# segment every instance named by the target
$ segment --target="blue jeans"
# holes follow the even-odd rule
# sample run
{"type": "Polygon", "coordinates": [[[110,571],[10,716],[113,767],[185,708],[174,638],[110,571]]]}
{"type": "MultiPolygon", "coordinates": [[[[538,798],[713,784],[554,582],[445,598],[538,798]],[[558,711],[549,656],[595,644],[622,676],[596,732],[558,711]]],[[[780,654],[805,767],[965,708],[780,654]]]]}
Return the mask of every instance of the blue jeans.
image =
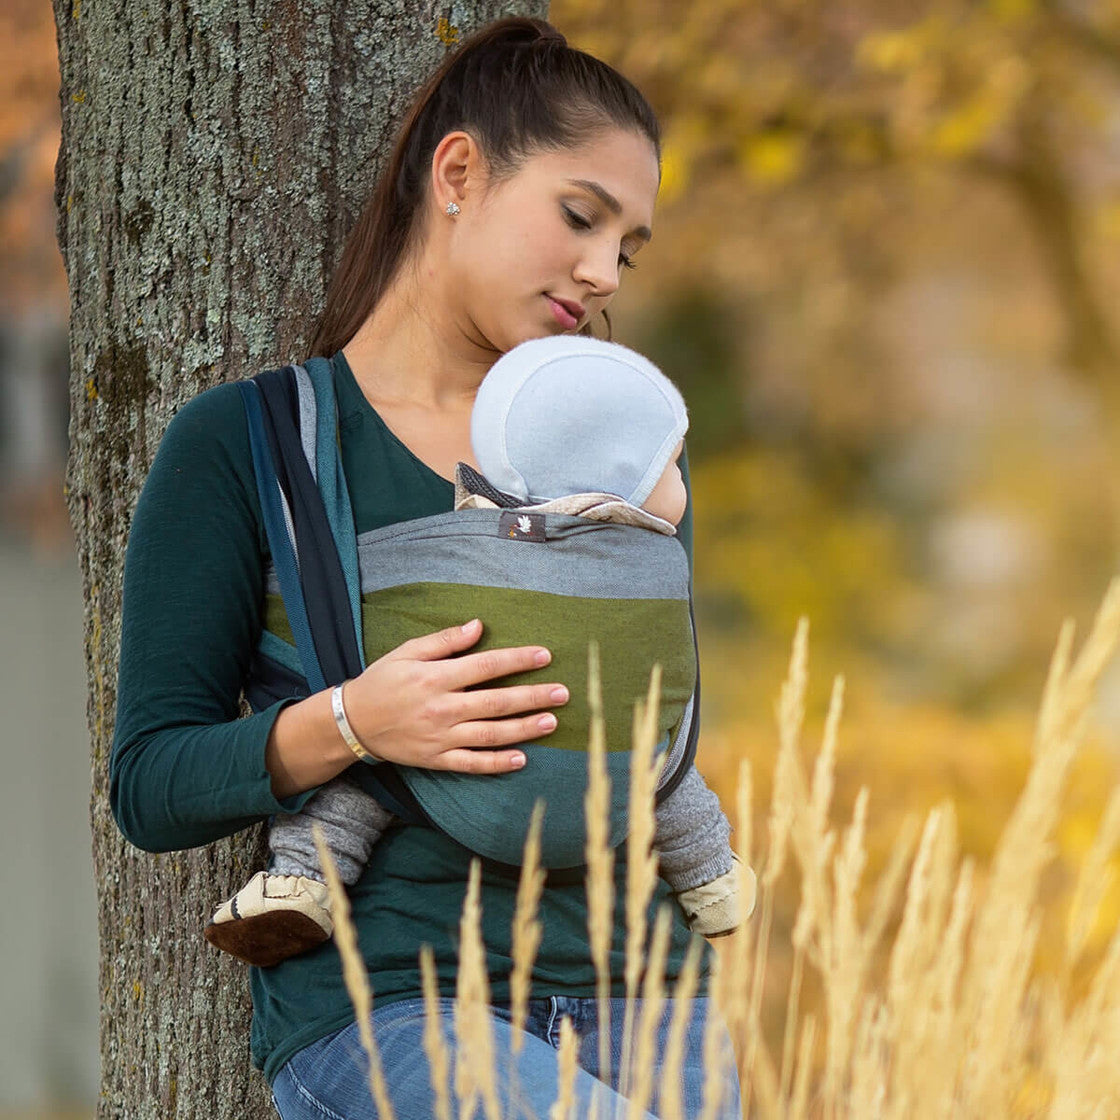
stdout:
{"type": "MultiPolygon", "coordinates": [[[[616,1091],[623,1029],[624,1000],[612,998],[610,1015],[611,1088],[599,1078],[596,1000],[588,998],[552,997],[529,1000],[529,1013],[515,1077],[511,1076],[510,1061],[512,1032],[508,1004],[493,1007],[495,1068],[503,1118],[546,1120],[558,1090],[558,1052],[561,1018],[569,1016],[580,1040],[573,1115],[587,1117],[592,1097],[597,1097],[600,1120],[626,1116],[626,1104],[616,1091]]],[[[280,1070],[273,1084],[273,1100],[282,1120],[376,1120],[377,1114],[370,1095],[366,1061],[355,1023],[300,1050],[280,1070]]],[[[374,1010],[372,1018],[390,1097],[399,1120],[430,1120],[435,1114],[435,1101],[422,1042],[425,1015],[422,998],[399,1001],[374,1010]]],[[[704,1101],[703,1034],[710,1001],[696,998],[690,1014],[681,1066],[681,1100],[684,1117],[699,1117],[704,1101]]],[[[739,1120],[739,1088],[728,1035],[724,1029],[720,1036],[723,1075],[713,1081],[723,1098],[716,1114],[720,1120],[739,1120]]],[[[674,1004],[669,999],[658,1027],[652,1108],[658,1109],[656,1092],[674,1004]]],[[[454,1047],[451,999],[440,999],[440,1012],[449,1049],[454,1047]]],[[[454,1114],[461,1120],[454,1102],[454,1050],[450,1076],[454,1114]]],[[[469,1120],[484,1116],[481,1104],[469,1120]]]]}

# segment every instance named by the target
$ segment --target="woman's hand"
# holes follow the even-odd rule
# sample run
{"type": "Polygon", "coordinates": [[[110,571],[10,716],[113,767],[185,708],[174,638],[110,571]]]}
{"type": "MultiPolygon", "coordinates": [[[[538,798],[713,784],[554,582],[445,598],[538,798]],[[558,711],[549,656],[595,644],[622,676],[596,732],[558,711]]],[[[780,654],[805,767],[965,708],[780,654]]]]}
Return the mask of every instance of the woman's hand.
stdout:
{"type": "Polygon", "coordinates": [[[551,652],[539,646],[499,649],[456,657],[479,641],[483,627],[477,618],[461,627],[454,627],[407,641],[369,666],[359,677],[347,683],[343,693],[347,716],[361,744],[378,758],[414,766],[471,773],[500,773],[518,769],[526,762],[522,751],[493,749],[538,738],[556,729],[556,716],[542,710],[568,702],[568,689],[558,684],[523,685],[465,691],[470,686],[549,665],[551,652]]]}
{"type": "MultiPolygon", "coordinates": [[[[483,627],[478,619],[407,641],[372,664],[358,677],[346,683],[343,695],[347,717],[361,744],[378,758],[411,766],[474,773],[498,774],[518,769],[526,763],[523,751],[500,748],[548,735],[556,726],[556,716],[544,710],[568,702],[568,689],[557,683],[465,690],[470,686],[548,665],[552,657],[547,649],[538,646],[498,649],[456,657],[479,641],[483,627]]],[[[355,760],[334,722],[328,690],[281,710],[266,747],[266,761],[275,795],[282,798],[319,785],[345,770],[355,760]]]]}

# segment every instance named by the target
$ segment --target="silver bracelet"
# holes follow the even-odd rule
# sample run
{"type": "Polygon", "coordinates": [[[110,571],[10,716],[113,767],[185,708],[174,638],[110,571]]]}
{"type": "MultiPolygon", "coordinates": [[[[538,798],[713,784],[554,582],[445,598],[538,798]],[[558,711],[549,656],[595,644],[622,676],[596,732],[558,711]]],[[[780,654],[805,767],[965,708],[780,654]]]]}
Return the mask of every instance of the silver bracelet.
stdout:
{"type": "Polygon", "coordinates": [[[341,735],[346,744],[358,759],[364,762],[375,763],[382,760],[364,748],[356,736],[348,719],[343,702],[343,685],[334,686],[331,695],[331,705],[335,721],[341,735]]]}

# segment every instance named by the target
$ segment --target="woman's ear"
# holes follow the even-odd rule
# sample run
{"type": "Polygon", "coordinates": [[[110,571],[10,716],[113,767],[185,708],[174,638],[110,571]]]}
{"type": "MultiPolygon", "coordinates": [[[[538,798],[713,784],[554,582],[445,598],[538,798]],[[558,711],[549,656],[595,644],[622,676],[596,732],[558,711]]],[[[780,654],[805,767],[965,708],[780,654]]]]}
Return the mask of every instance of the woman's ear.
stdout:
{"type": "Polygon", "coordinates": [[[462,207],[472,190],[477,191],[483,171],[480,149],[470,133],[461,130],[449,133],[442,138],[433,153],[431,173],[432,198],[437,210],[445,212],[450,202],[462,207]]]}

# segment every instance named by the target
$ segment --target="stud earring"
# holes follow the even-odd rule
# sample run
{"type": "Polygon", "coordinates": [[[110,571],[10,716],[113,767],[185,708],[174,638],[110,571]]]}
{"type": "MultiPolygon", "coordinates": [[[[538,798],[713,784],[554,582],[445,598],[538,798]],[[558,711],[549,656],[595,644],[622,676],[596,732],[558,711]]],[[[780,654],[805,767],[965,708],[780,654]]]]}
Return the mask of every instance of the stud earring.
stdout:
{"type": "Polygon", "coordinates": [[[445,212],[448,216],[454,217],[460,213],[460,208],[453,200],[446,205],[445,212]]]}

